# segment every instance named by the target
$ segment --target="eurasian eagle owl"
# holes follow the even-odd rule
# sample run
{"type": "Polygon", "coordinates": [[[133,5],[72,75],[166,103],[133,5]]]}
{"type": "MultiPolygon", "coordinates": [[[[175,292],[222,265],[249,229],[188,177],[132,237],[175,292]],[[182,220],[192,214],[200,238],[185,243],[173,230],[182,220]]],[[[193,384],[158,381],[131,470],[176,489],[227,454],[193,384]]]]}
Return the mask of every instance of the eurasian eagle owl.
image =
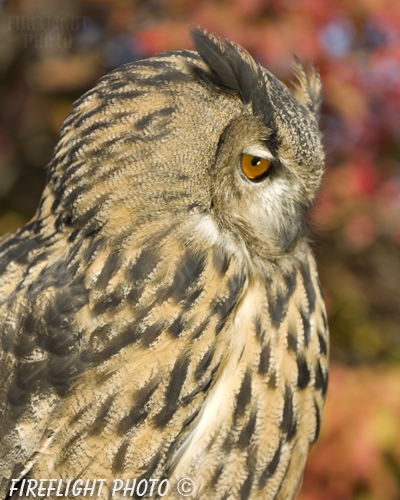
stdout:
{"type": "MultiPolygon", "coordinates": [[[[192,499],[292,499],[296,494],[310,445],[317,439],[327,382],[328,332],[325,309],[313,255],[307,242],[305,212],[315,195],[323,170],[323,154],[318,127],[321,86],[316,70],[305,71],[298,62],[292,93],[239,46],[197,29],[191,33],[197,51],[169,52],[115,69],[77,101],[66,119],[48,171],[47,183],[36,215],[27,225],[0,240],[0,401],[0,460],[1,494],[4,499],[11,485],[27,490],[28,478],[64,480],[82,478],[136,480],[169,479],[168,498],[182,498],[176,488],[181,478],[189,478],[196,484],[192,499]]],[[[111,494],[106,484],[100,496],[111,494]]]]}

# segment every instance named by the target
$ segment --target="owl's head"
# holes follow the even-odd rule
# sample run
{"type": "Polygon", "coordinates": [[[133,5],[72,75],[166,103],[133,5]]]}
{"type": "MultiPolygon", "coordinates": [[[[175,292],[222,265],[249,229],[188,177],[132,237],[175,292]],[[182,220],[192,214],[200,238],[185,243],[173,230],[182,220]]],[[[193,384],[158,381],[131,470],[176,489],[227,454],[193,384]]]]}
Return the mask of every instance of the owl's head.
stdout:
{"type": "Polygon", "coordinates": [[[318,127],[321,88],[320,79],[313,69],[306,73],[300,64],[296,65],[296,81],[292,93],[269,72],[255,62],[245,50],[225,39],[221,39],[200,30],[193,30],[192,37],[197,51],[171,52],[121,67],[101,79],[96,87],[76,102],[72,112],[66,120],[49,170],[48,183],[39,213],[43,219],[54,217],[59,228],[66,228],[76,236],[103,232],[116,237],[129,233],[137,235],[162,227],[173,227],[187,235],[198,235],[210,243],[234,247],[248,258],[274,258],[289,251],[304,234],[304,212],[314,197],[322,176],[323,154],[318,127]]]}

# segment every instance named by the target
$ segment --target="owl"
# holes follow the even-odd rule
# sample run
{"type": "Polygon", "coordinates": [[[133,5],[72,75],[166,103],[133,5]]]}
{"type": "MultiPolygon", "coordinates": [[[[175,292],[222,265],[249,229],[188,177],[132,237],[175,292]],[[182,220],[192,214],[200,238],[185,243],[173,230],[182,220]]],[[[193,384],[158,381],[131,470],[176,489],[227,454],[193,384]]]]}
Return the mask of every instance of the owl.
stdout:
{"type": "Polygon", "coordinates": [[[0,241],[0,461],[1,497],[38,496],[35,481],[57,481],[45,496],[81,498],[69,490],[68,481],[103,481],[99,498],[124,496],[161,498],[166,491],[143,489],[158,480],[169,486],[167,498],[178,499],[187,494],[198,500],[293,499],[298,491],[308,450],[318,435],[327,383],[328,329],[325,308],[315,261],[307,239],[305,216],[319,186],[323,168],[323,154],[318,125],[321,85],[317,72],[295,63],[296,80],[291,91],[239,46],[223,38],[195,28],[191,33],[196,51],[168,52],[120,67],[104,77],[76,103],[64,123],[48,171],[47,182],[36,215],[29,223],[0,241]],[[142,490],[121,490],[136,481],[142,490]]]}

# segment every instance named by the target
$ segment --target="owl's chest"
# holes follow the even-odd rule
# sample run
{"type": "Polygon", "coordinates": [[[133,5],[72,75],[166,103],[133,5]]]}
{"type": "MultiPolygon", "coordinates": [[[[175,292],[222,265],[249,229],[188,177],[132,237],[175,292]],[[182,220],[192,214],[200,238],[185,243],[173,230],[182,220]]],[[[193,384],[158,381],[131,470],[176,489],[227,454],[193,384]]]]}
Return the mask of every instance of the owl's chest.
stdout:
{"type": "Polygon", "coordinates": [[[214,483],[214,490],[209,494],[225,491],[228,482],[231,490],[243,488],[245,484],[251,485],[248,498],[291,498],[277,495],[282,489],[288,494],[297,486],[310,443],[315,439],[320,417],[323,397],[316,389],[321,356],[318,331],[324,332],[324,305],[319,293],[315,292],[314,303],[310,304],[310,291],[316,284],[310,274],[310,282],[306,283],[299,272],[292,287],[277,286],[271,293],[262,282],[255,282],[247,289],[220,335],[220,341],[225,343],[225,353],[214,382],[205,400],[200,413],[190,433],[180,449],[176,474],[184,473],[198,480],[200,490],[206,490],[214,483]],[[293,456],[297,457],[295,466],[290,462],[293,456]]]}

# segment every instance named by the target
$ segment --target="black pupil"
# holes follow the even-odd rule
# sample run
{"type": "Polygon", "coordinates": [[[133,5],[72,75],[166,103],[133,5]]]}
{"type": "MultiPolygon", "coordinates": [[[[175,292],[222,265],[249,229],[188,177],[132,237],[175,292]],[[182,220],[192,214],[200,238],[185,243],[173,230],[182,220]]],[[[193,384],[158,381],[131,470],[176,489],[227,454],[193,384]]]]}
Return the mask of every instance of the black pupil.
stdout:
{"type": "Polygon", "coordinates": [[[256,166],[260,164],[260,162],[261,158],[257,157],[253,157],[251,161],[251,165],[254,166],[256,166]]]}

